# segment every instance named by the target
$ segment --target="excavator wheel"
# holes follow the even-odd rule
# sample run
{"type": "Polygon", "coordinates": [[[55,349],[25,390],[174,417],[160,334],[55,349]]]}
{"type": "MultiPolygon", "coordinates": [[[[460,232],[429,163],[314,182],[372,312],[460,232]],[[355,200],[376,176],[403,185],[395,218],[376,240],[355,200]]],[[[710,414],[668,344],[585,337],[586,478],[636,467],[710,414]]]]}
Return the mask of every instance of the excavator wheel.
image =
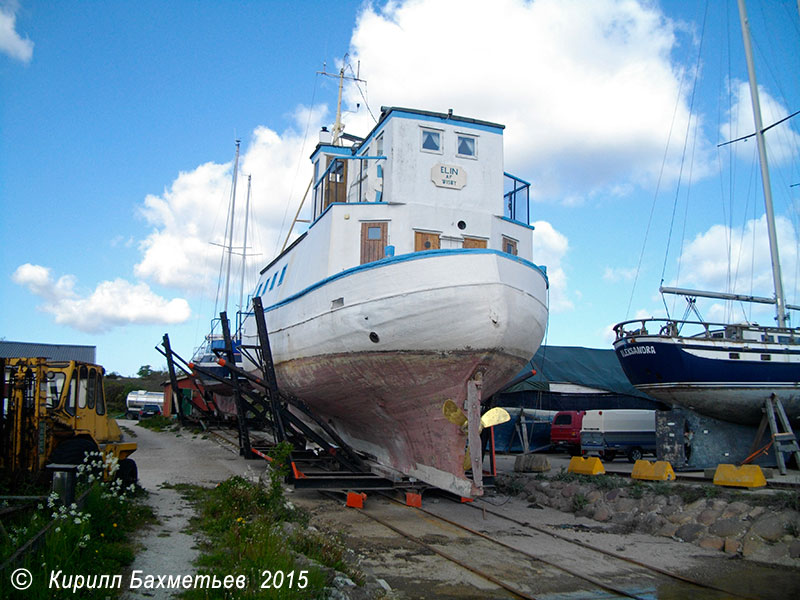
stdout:
{"type": "Polygon", "coordinates": [[[138,469],[134,460],[130,458],[126,458],[119,461],[116,477],[122,481],[123,488],[126,488],[138,481],[138,469]]]}
{"type": "Polygon", "coordinates": [[[71,438],[60,443],[51,454],[49,459],[49,463],[79,465],[83,463],[87,454],[98,450],[97,445],[91,440],[84,438],[71,438]]]}

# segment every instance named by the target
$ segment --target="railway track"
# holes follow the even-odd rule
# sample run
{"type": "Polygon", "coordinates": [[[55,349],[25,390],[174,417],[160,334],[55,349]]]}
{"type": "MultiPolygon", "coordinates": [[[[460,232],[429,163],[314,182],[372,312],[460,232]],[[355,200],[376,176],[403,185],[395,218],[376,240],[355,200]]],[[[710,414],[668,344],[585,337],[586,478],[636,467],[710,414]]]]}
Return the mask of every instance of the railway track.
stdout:
{"type": "Polygon", "coordinates": [[[507,516],[485,503],[468,505],[441,501],[436,510],[410,508],[388,495],[378,498],[374,496],[359,514],[444,560],[495,586],[505,597],[531,599],[553,597],[552,590],[558,590],[559,597],[595,598],[747,598],[734,592],[607,551],[507,516]],[[484,515],[477,530],[470,512],[476,509],[482,511],[484,515]],[[450,516],[438,514],[446,510],[450,516]]]}

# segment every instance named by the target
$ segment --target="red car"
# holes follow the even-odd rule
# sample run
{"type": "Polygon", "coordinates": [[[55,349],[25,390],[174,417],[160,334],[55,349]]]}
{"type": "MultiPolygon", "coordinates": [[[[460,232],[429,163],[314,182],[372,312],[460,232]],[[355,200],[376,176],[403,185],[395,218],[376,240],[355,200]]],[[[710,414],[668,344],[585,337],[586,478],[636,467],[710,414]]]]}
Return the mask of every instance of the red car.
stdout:
{"type": "Polygon", "coordinates": [[[551,443],[554,448],[566,450],[571,456],[576,456],[580,455],[581,442],[580,435],[583,418],[585,411],[561,411],[556,414],[551,425],[551,443]]]}

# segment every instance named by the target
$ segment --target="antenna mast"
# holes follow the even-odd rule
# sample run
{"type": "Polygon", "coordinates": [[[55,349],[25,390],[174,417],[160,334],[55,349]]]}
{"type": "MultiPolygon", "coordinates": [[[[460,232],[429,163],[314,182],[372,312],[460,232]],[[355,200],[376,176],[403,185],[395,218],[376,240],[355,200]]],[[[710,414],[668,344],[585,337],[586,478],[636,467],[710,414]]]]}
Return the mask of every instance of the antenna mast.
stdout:
{"type": "MultiPolygon", "coordinates": [[[[345,69],[347,65],[348,54],[344,54],[342,65],[338,74],[328,73],[325,69],[325,63],[323,66],[323,71],[318,71],[317,74],[330,77],[335,77],[339,79],[338,88],[338,93],[336,119],[332,131],[332,144],[337,145],[341,137],[344,127],[341,120],[342,110],[341,111],[343,84],[344,80],[348,80],[352,81],[365,83],[365,80],[360,79],[357,74],[355,77],[345,76],[345,69]]],[[[360,73],[360,61],[359,63],[359,75],[360,73]]]]}

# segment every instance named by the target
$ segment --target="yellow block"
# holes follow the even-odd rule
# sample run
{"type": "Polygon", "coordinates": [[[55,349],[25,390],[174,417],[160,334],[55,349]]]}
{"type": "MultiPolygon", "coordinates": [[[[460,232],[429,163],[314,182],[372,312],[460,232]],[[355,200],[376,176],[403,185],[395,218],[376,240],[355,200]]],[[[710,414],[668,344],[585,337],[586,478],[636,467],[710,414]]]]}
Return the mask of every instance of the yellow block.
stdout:
{"type": "Polygon", "coordinates": [[[604,474],[605,470],[603,465],[599,458],[595,457],[584,458],[582,457],[572,457],[568,467],[568,472],[580,474],[593,475],[604,474]]]}
{"type": "Polygon", "coordinates": [[[713,481],[715,485],[753,488],[766,486],[766,480],[761,469],[758,465],[744,465],[740,467],[730,464],[719,464],[716,470],[713,481]]]}
{"type": "Polygon", "coordinates": [[[637,460],[635,464],[631,475],[633,479],[656,481],[674,481],[676,478],[674,471],[669,462],[665,461],[660,461],[652,462],[645,460],[637,460]]]}

